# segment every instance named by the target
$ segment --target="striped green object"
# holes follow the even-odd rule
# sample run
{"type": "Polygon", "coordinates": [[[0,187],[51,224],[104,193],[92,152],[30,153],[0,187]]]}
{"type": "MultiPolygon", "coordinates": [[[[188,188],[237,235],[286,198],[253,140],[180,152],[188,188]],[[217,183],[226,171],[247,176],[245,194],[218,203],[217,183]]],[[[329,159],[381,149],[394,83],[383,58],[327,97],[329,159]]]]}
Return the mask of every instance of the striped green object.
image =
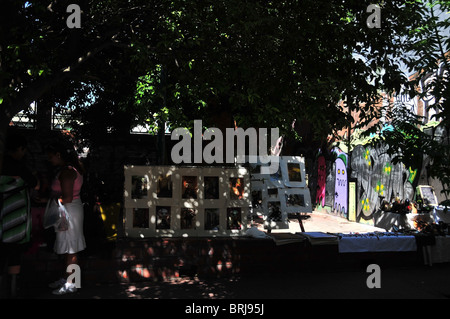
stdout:
{"type": "Polygon", "coordinates": [[[25,183],[22,178],[2,175],[0,178],[1,210],[0,219],[0,239],[5,243],[25,243],[30,240],[31,228],[31,214],[29,193],[25,183]]]}

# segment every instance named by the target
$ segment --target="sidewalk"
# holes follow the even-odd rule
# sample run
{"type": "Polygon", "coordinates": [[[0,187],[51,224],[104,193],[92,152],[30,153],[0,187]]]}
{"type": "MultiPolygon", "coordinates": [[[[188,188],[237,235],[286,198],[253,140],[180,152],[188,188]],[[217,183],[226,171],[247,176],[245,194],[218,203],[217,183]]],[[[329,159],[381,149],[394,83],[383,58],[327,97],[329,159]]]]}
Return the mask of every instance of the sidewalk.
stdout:
{"type": "MultiPolygon", "coordinates": [[[[300,244],[277,246],[270,240],[237,240],[239,249],[231,247],[234,243],[231,239],[212,241],[207,239],[199,240],[192,238],[187,244],[168,241],[167,248],[191,250],[194,258],[208,258],[206,266],[218,267],[217,258],[222,258],[225,272],[210,277],[198,276],[194,274],[174,274],[161,278],[151,276],[143,280],[122,282],[116,279],[110,280],[100,279],[105,278],[121,269],[112,258],[84,256],[82,262],[82,287],[76,293],[63,296],[53,296],[46,283],[50,281],[48,274],[54,273],[58,268],[54,264],[60,265],[53,255],[53,263],[46,266],[41,264],[33,265],[37,278],[32,282],[20,282],[19,298],[44,299],[211,299],[294,299],[389,298],[450,298],[450,264],[440,264],[429,267],[419,263],[411,262],[411,255],[396,254],[380,257],[382,271],[381,275],[382,289],[368,289],[366,283],[368,275],[365,267],[359,266],[358,262],[344,260],[340,267],[335,267],[335,259],[338,254],[330,247],[303,248],[300,244]],[[248,267],[249,256],[237,256],[233,254],[249,250],[258,260],[259,271],[253,272],[248,267]],[[228,249],[218,250],[221,245],[230,246],[228,249]],[[392,257],[398,261],[382,263],[392,257]],[[226,272],[228,265],[225,260],[230,260],[230,270],[226,272]],[[303,261],[310,262],[309,266],[302,265],[303,261]],[[209,256],[213,250],[216,257],[209,256]],[[241,266],[247,265],[246,272],[241,266]],[[405,259],[401,256],[410,256],[405,259]]],[[[164,239],[157,241],[145,241],[125,247],[117,246],[114,253],[122,266],[126,265],[144,270],[147,264],[151,272],[163,264],[163,257],[173,264],[172,257],[181,258],[175,253],[165,257],[154,251],[150,261],[145,261],[148,252],[162,245],[164,239]]],[[[324,213],[314,212],[310,218],[303,220],[305,232],[361,233],[385,230],[371,226],[355,223],[342,218],[324,213]]],[[[297,220],[291,220],[290,230],[275,230],[272,232],[299,232],[300,228],[297,220]]],[[[30,278],[30,274],[24,274],[22,279],[30,278]]],[[[165,269],[166,273],[170,274],[170,269],[165,269]]],[[[412,261],[416,258],[413,253],[412,261]]],[[[29,266],[23,268],[30,270],[29,266]]]]}
{"type": "Polygon", "coordinates": [[[366,282],[370,274],[363,270],[336,271],[332,269],[328,271],[285,273],[281,269],[279,273],[264,277],[256,275],[238,276],[230,278],[203,280],[196,278],[184,278],[163,282],[144,282],[124,284],[101,284],[83,283],[76,293],[60,296],[51,295],[51,289],[43,287],[34,287],[21,292],[21,298],[44,299],[368,299],[450,299],[450,264],[443,264],[430,267],[425,266],[413,267],[381,268],[381,288],[368,289],[366,282]]]}
{"type": "MultiPolygon", "coordinates": [[[[325,213],[314,211],[309,218],[304,219],[303,222],[305,232],[344,233],[364,233],[378,231],[383,232],[386,230],[369,225],[353,222],[341,217],[325,213]]],[[[299,224],[297,220],[293,219],[294,220],[290,220],[289,226],[289,230],[274,230],[271,232],[290,232],[294,233],[297,232],[301,232],[299,224]]]]}

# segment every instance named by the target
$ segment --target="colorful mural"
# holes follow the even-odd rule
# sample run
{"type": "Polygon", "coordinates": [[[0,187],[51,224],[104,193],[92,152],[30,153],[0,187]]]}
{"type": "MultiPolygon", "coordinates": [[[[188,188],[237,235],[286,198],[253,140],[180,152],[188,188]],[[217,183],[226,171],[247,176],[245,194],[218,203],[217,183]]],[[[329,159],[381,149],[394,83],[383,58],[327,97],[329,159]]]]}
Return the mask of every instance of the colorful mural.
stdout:
{"type": "Polygon", "coordinates": [[[348,189],[347,166],[347,154],[337,149],[335,151],[337,154],[337,158],[335,162],[335,184],[334,195],[335,195],[333,208],[335,213],[336,214],[346,218],[348,217],[348,189]]]}
{"type": "Polygon", "coordinates": [[[323,207],[325,206],[326,184],[326,164],[325,157],[321,155],[321,156],[318,157],[318,171],[317,186],[316,199],[316,203],[321,205],[323,207]]]}
{"type": "Polygon", "coordinates": [[[402,163],[393,164],[391,158],[386,152],[386,147],[382,146],[375,148],[359,145],[354,148],[351,155],[351,177],[356,179],[357,184],[356,207],[356,220],[360,222],[371,221],[374,213],[380,206],[383,200],[389,201],[398,196],[401,200],[408,199],[412,200],[414,194],[413,183],[416,173],[407,168],[402,163]]]}
{"type": "Polygon", "coordinates": [[[336,161],[327,163],[322,155],[318,157],[318,178],[316,198],[316,205],[331,207],[331,213],[348,218],[348,183],[350,178],[356,182],[356,222],[373,223],[373,215],[379,208],[383,200],[390,201],[397,196],[402,200],[407,199],[412,200],[414,193],[413,183],[417,175],[417,171],[406,168],[402,163],[394,164],[385,146],[374,147],[359,145],[352,150],[350,161],[348,155],[337,148],[333,150],[336,154],[336,161]],[[349,166],[352,174],[348,176],[349,166]]]}

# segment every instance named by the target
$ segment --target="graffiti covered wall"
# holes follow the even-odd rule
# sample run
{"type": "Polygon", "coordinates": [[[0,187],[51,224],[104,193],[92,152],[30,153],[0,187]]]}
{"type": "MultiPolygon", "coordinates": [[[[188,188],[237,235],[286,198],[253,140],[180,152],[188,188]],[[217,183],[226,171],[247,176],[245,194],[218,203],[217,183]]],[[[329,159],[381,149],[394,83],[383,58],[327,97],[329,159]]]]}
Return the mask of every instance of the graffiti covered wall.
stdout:
{"type": "Polygon", "coordinates": [[[317,204],[322,206],[323,207],[325,206],[326,184],[326,164],[325,157],[321,155],[322,156],[319,156],[317,161],[318,169],[317,183],[316,202],[317,204]]]}
{"type": "Polygon", "coordinates": [[[348,162],[348,157],[346,153],[342,152],[338,147],[333,150],[335,161],[326,160],[325,156],[321,155],[317,158],[317,176],[316,199],[316,209],[319,205],[319,209],[327,207],[331,208],[331,213],[347,218],[348,216],[348,176],[347,172],[348,162]]]}
{"type": "Polygon", "coordinates": [[[351,163],[351,177],[356,179],[356,221],[372,223],[373,215],[379,208],[383,200],[391,201],[393,198],[398,197],[402,200],[407,199],[412,200],[414,195],[414,189],[412,184],[415,178],[417,172],[407,168],[401,163],[393,164],[391,158],[386,152],[386,146],[382,146],[375,148],[359,145],[352,150],[351,163]]]}
{"type": "Polygon", "coordinates": [[[393,164],[392,159],[386,152],[386,146],[374,147],[359,145],[353,149],[349,160],[347,154],[335,148],[336,158],[334,162],[326,161],[323,156],[319,156],[317,165],[318,173],[316,204],[322,207],[326,206],[331,208],[332,213],[348,219],[348,183],[350,178],[356,182],[356,222],[373,224],[373,215],[379,208],[383,200],[390,201],[397,196],[402,200],[407,199],[412,200],[414,195],[413,183],[418,171],[412,171],[400,163],[393,164]],[[350,176],[347,174],[350,166],[350,176]]]}

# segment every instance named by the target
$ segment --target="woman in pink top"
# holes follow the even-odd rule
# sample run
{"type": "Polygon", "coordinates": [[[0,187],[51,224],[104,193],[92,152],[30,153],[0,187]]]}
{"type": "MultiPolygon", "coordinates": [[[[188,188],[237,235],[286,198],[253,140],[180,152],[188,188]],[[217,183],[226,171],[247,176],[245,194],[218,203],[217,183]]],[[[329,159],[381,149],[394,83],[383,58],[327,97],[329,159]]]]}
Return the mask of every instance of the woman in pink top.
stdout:
{"type": "MultiPolygon", "coordinates": [[[[51,197],[59,199],[69,213],[69,230],[56,232],[56,239],[54,249],[57,254],[65,254],[66,267],[73,264],[78,264],[77,253],[85,249],[86,247],[83,231],[83,221],[84,217],[83,204],[80,198],[80,192],[83,182],[83,170],[76,153],[72,147],[68,148],[61,144],[52,144],[47,149],[48,158],[51,164],[58,167],[59,170],[51,185],[51,197]]],[[[53,288],[59,288],[52,292],[55,294],[63,294],[76,291],[76,285],[72,282],[67,282],[66,278],[71,274],[66,272],[65,277],[50,285],[53,288]]]]}

